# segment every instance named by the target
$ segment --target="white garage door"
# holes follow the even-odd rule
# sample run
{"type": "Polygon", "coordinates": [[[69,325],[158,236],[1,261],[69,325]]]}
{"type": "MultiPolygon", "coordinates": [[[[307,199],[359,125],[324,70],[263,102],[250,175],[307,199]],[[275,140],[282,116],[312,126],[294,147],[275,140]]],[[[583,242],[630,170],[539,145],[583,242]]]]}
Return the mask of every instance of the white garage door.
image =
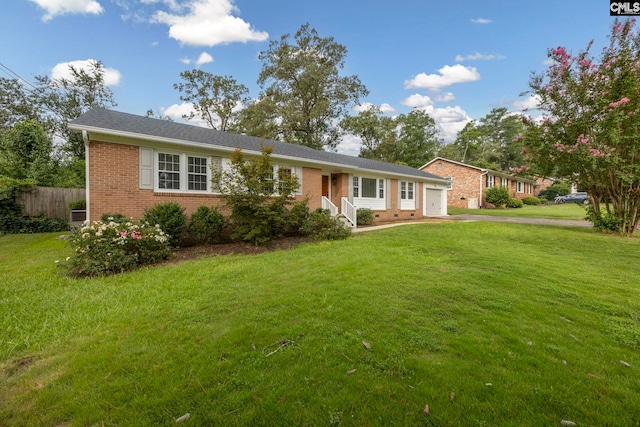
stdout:
{"type": "Polygon", "coordinates": [[[437,190],[433,189],[425,188],[424,207],[424,216],[437,216],[444,215],[442,203],[443,203],[442,192],[445,190],[437,190]]]}

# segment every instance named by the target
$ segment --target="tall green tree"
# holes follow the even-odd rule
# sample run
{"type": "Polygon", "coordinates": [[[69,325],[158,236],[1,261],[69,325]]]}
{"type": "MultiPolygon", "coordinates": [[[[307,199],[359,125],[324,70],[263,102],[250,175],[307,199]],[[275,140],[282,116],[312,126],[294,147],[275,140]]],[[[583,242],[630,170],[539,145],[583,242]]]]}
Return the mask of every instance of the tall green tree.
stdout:
{"type": "MultiPolygon", "coordinates": [[[[366,87],[362,84],[357,76],[342,76],[339,71],[344,68],[347,51],[346,47],[338,43],[331,37],[323,38],[306,23],[295,34],[292,43],[289,33],[271,42],[268,49],[260,53],[259,58],[263,64],[258,80],[259,84],[264,90],[253,109],[263,109],[260,114],[252,114],[253,118],[260,115],[269,119],[281,139],[318,149],[336,147],[340,135],[337,123],[339,119],[347,115],[350,107],[359,103],[360,98],[368,94],[366,87]]],[[[259,136],[264,127],[255,131],[251,126],[244,124],[248,134],[259,136]]]]}
{"type": "Polygon", "coordinates": [[[173,85],[181,93],[180,100],[191,103],[195,111],[182,116],[188,120],[193,119],[197,114],[213,129],[228,131],[233,124],[240,108],[248,103],[250,99],[248,95],[249,91],[247,87],[238,83],[231,76],[219,76],[197,69],[180,73],[183,81],[173,85]]]}
{"type": "Polygon", "coordinates": [[[623,234],[635,234],[640,226],[640,111],[640,33],[636,28],[634,20],[616,21],[612,26],[608,45],[597,59],[590,55],[591,44],[582,52],[572,56],[563,46],[549,50],[548,55],[553,62],[544,74],[533,75],[529,83],[531,90],[539,99],[539,107],[544,113],[542,123],[537,123],[528,117],[523,138],[526,158],[538,172],[566,179],[587,191],[593,204],[592,218],[596,225],[605,223],[623,234]]]}
{"type": "Polygon", "coordinates": [[[20,122],[28,120],[36,120],[41,121],[42,117],[42,113],[38,101],[25,86],[17,79],[8,79],[0,77],[0,131],[9,129],[20,122]]]}
{"type": "Polygon", "coordinates": [[[29,120],[17,124],[9,130],[0,135],[0,175],[18,180],[33,179],[41,186],[50,186],[55,183],[57,168],[57,164],[53,157],[53,145],[51,140],[40,123],[33,120],[29,120]]]}
{"type": "Polygon", "coordinates": [[[344,131],[360,138],[362,142],[359,157],[374,159],[394,163],[400,163],[415,167],[420,167],[435,156],[440,145],[435,121],[424,111],[416,109],[407,114],[402,114],[396,117],[383,116],[378,108],[372,107],[354,116],[350,116],[342,120],[340,125],[344,131]]]}
{"type": "Polygon", "coordinates": [[[438,134],[439,132],[435,124],[435,120],[424,111],[418,109],[414,109],[409,113],[398,116],[396,120],[399,126],[398,145],[397,149],[398,153],[398,161],[407,165],[418,168],[433,158],[436,154],[441,144],[438,134]]]}
{"type": "Polygon", "coordinates": [[[349,116],[342,120],[340,124],[341,128],[346,132],[360,138],[361,142],[359,157],[374,159],[394,163],[398,161],[397,132],[396,133],[397,124],[396,120],[387,116],[383,116],[380,110],[374,106],[358,113],[357,115],[349,116]]]}
{"type": "Polygon", "coordinates": [[[48,112],[55,134],[64,141],[62,148],[70,156],[75,159],[84,159],[85,148],[81,135],[68,129],[68,123],[90,109],[97,107],[111,108],[117,105],[112,92],[106,85],[104,79],[105,72],[104,67],[100,61],[92,61],[88,69],[78,68],[69,64],[71,78],[62,78],[52,79],[47,76],[36,76],[36,88],[34,94],[38,101],[48,112]]]}
{"type": "Polygon", "coordinates": [[[524,128],[520,116],[511,113],[505,107],[493,108],[484,118],[469,122],[458,134],[456,140],[448,147],[444,147],[440,155],[457,161],[491,169],[508,171],[512,168],[520,167],[523,163],[521,152],[522,144],[519,138],[524,128]]]}

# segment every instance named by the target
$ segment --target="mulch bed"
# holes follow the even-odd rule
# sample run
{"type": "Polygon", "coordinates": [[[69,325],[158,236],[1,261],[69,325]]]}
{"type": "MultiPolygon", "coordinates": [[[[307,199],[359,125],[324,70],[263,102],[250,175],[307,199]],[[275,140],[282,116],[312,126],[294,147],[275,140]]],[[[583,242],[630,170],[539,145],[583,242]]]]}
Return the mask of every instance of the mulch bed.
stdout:
{"type": "Polygon", "coordinates": [[[253,244],[244,242],[234,242],[215,244],[209,244],[190,246],[178,248],[173,251],[173,256],[165,262],[169,263],[174,263],[201,258],[207,256],[230,255],[230,254],[253,255],[273,251],[290,249],[301,243],[308,242],[312,240],[306,237],[292,236],[294,237],[283,237],[272,242],[267,246],[257,246],[253,244]]]}

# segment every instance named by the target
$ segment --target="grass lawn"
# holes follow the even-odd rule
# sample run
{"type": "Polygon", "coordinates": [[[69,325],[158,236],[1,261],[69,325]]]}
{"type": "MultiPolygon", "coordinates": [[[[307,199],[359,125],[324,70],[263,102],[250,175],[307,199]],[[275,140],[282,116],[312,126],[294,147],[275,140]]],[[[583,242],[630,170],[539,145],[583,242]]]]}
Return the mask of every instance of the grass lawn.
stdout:
{"type": "Polygon", "coordinates": [[[597,234],[587,229],[510,224],[449,222],[416,224],[359,234],[345,241],[302,244],[294,249],[249,256],[225,255],[149,268],[109,278],[78,280],[60,277],[53,262],[69,254],[56,234],[1,236],[0,246],[0,425],[97,426],[175,425],[176,418],[191,414],[181,425],[405,426],[410,425],[465,426],[491,425],[530,426],[561,425],[562,419],[590,426],[628,426],[640,424],[640,240],[597,234]]]}
{"type": "Polygon", "coordinates": [[[447,211],[451,215],[459,215],[463,214],[472,215],[485,215],[502,216],[519,217],[542,218],[565,220],[584,220],[586,213],[584,206],[574,203],[567,203],[565,204],[552,204],[533,206],[529,205],[525,205],[521,208],[509,209],[468,209],[449,206],[447,211]]]}

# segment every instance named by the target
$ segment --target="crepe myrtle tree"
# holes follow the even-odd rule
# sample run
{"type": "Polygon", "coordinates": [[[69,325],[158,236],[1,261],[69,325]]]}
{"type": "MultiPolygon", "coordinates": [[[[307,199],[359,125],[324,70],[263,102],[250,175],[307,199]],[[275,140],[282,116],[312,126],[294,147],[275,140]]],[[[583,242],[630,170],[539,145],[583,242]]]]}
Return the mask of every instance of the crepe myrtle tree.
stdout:
{"type": "Polygon", "coordinates": [[[563,47],[551,48],[547,54],[553,62],[544,74],[532,75],[529,85],[532,93],[539,98],[539,109],[544,112],[539,122],[525,116],[525,131],[520,137],[523,143],[523,153],[530,166],[514,169],[513,172],[526,172],[529,167],[535,172],[568,180],[587,192],[592,203],[591,218],[596,226],[604,221],[615,231],[629,235],[637,232],[640,222],[640,35],[636,28],[634,18],[624,21],[616,20],[612,25],[608,45],[597,59],[590,55],[592,41],[583,52],[573,55],[563,47]]]}

